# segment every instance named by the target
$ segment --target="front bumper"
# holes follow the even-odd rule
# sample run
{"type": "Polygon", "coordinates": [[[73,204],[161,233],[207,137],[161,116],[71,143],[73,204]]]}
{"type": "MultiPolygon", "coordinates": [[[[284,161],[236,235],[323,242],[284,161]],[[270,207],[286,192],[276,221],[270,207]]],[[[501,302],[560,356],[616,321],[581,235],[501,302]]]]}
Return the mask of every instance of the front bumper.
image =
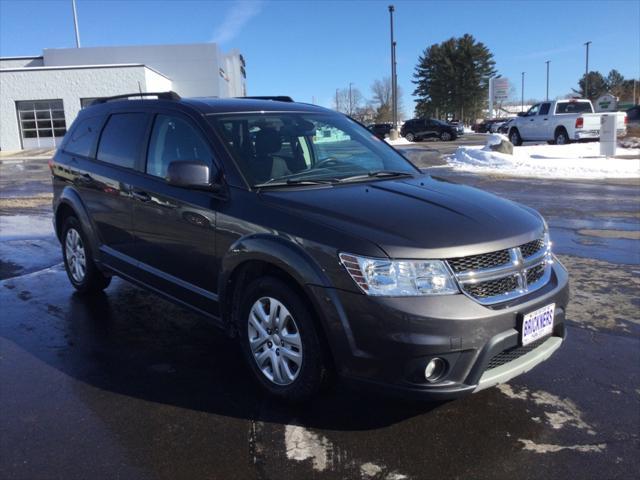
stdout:
{"type": "Polygon", "coordinates": [[[312,287],[321,307],[325,328],[337,368],[342,377],[369,387],[379,388],[405,396],[433,400],[456,398],[506,381],[529,370],[549,357],[561,344],[565,337],[564,315],[569,295],[567,272],[559,262],[554,262],[551,279],[544,287],[527,295],[498,306],[483,306],[463,294],[426,297],[385,298],[320,287],[312,287]],[[519,335],[518,324],[523,315],[554,302],[556,306],[553,334],[533,347],[519,347],[519,335]],[[439,381],[432,383],[426,381],[423,374],[426,364],[434,357],[444,358],[447,363],[447,372],[439,381]],[[513,360],[506,362],[495,361],[506,357],[513,360]]]}

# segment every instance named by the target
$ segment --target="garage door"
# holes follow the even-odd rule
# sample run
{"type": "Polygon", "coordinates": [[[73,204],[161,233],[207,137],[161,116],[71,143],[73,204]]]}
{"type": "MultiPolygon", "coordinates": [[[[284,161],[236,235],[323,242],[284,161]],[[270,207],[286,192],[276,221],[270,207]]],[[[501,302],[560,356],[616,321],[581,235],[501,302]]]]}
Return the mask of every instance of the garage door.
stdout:
{"type": "Polygon", "coordinates": [[[63,101],[59,99],[55,100],[17,101],[16,105],[23,149],[55,147],[60,143],[66,132],[66,124],[64,114],[63,101]]]}

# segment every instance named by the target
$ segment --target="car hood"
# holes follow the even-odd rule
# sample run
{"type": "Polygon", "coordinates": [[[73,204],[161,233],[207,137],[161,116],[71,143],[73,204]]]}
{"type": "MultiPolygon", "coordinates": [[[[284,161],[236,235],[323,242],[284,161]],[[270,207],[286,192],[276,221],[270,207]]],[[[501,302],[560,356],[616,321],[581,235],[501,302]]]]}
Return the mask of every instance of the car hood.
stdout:
{"type": "Polygon", "coordinates": [[[263,199],[278,208],[322,224],[344,233],[374,242],[392,258],[444,258],[471,255],[516,246],[541,237],[545,227],[540,215],[532,209],[474,188],[427,176],[414,178],[339,185],[328,187],[263,191],[263,199]]]}

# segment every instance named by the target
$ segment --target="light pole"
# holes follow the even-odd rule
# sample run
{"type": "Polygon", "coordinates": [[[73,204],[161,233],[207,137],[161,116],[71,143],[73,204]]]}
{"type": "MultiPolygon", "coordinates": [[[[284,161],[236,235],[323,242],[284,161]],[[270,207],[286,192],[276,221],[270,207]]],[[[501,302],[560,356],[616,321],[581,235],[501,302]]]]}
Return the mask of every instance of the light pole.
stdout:
{"type": "Polygon", "coordinates": [[[546,61],[546,99],[548,102],[549,98],[549,67],[550,61],[546,61]]]}
{"type": "Polygon", "coordinates": [[[72,6],[74,25],[76,43],[76,47],[80,49],[80,40],[78,24],[77,15],[76,4],[75,0],[72,0],[72,6]]]}
{"type": "Polygon", "coordinates": [[[349,84],[349,116],[352,116],[352,87],[353,83],[351,81],[349,84]]]}
{"type": "Polygon", "coordinates": [[[396,71],[395,52],[394,29],[393,14],[395,10],[394,5],[389,5],[388,8],[390,15],[390,34],[391,56],[391,78],[392,100],[392,115],[393,129],[397,128],[396,91],[396,71]]]}
{"type": "Polygon", "coordinates": [[[589,62],[589,46],[592,42],[591,41],[587,41],[584,45],[586,46],[586,66],[585,71],[584,92],[584,97],[588,99],[589,98],[588,91],[588,84],[589,62]]]}
{"type": "Polygon", "coordinates": [[[524,85],[525,73],[527,72],[521,72],[521,78],[522,76],[521,83],[521,112],[525,111],[524,110],[524,85]]]}
{"type": "Polygon", "coordinates": [[[339,89],[336,88],[335,100],[336,102],[336,111],[340,112],[339,97],[339,89]]]}

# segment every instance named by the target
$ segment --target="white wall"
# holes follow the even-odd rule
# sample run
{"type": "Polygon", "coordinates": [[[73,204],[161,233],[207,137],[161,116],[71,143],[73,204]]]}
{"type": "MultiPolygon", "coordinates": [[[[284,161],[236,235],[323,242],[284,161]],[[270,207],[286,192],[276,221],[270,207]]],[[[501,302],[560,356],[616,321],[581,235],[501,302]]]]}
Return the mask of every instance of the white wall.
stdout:
{"type": "Polygon", "coordinates": [[[222,96],[220,82],[224,82],[219,74],[220,63],[221,56],[216,44],[212,43],[203,44],[173,45],[130,46],[116,47],[98,47],[58,49],[44,49],[44,66],[89,65],[120,64],[127,63],[144,64],[171,79],[174,91],[185,97],[193,97],[222,96]]]}
{"type": "Polygon", "coordinates": [[[63,69],[52,69],[48,68],[17,70],[0,70],[0,86],[2,93],[0,100],[0,150],[19,150],[21,146],[15,101],[23,100],[40,100],[63,99],[67,129],[68,129],[80,110],[80,98],[109,96],[138,91],[138,81],[143,91],[167,91],[172,89],[171,81],[143,66],[100,67],[63,69]]]}

